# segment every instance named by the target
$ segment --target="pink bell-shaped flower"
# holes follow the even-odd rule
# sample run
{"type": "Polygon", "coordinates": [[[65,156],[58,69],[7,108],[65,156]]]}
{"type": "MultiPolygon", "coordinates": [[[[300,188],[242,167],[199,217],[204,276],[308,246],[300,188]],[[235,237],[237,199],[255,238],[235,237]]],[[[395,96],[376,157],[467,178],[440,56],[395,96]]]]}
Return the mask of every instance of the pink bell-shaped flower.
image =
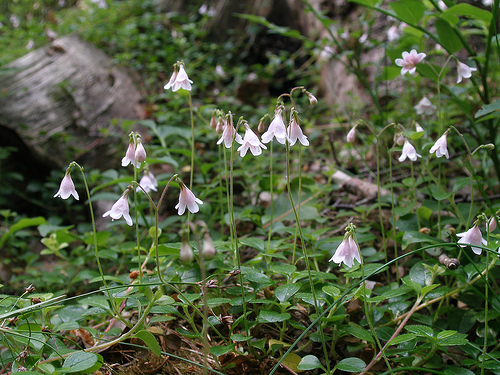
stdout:
{"type": "Polygon", "coordinates": [[[246,125],[245,133],[241,146],[236,150],[240,152],[240,157],[244,157],[249,149],[254,156],[262,155],[262,149],[268,149],[263,143],[261,143],[257,135],[252,131],[248,125],[246,125]]]}
{"type": "Polygon", "coordinates": [[[447,149],[447,135],[448,131],[446,131],[435,143],[431,148],[429,152],[431,153],[431,154],[435,152],[436,153],[436,157],[441,158],[439,157],[445,156],[448,160],[449,158],[449,153],[447,149]]]}
{"type": "Polygon", "coordinates": [[[463,247],[470,244],[472,249],[475,254],[480,255],[482,251],[482,249],[478,247],[472,246],[473,245],[481,246],[487,244],[486,240],[483,239],[482,234],[476,223],[472,228],[465,232],[457,234],[457,236],[462,238],[457,242],[463,247]]]}
{"type": "Polygon", "coordinates": [[[308,146],[309,144],[308,138],[303,133],[298,122],[298,116],[293,107],[291,113],[290,123],[287,130],[287,136],[291,147],[295,144],[297,140],[304,146],[308,146]]]}
{"type": "Polygon", "coordinates": [[[189,211],[193,214],[199,212],[198,204],[204,204],[200,199],[196,198],[194,194],[181,182],[179,182],[180,188],[179,203],[175,207],[175,209],[178,209],[178,215],[183,215],[187,206],[189,211]]]}
{"type": "Polygon", "coordinates": [[[188,91],[191,91],[191,85],[193,81],[189,79],[183,64],[181,64],[178,72],[175,78],[175,82],[173,83],[172,90],[174,92],[178,91],[181,88],[188,91]]]}
{"type": "Polygon", "coordinates": [[[416,161],[418,157],[422,157],[416,151],[416,150],[413,145],[410,144],[408,140],[405,140],[400,158],[398,159],[401,163],[402,162],[407,158],[413,161],[416,161]]]}
{"type": "Polygon", "coordinates": [[[344,263],[349,268],[354,265],[354,258],[361,264],[361,259],[359,249],[355,241],[354,241],[352,233],[347,233],[342,242],[337,249],[335,253],[330,260],[338,264],[344,263]]]}
{"type": "Polygon", "coordinates": [[[131,226],[133,225],[131,217],[129,213],[129,209],[128,196],[131,188],[128,188],[119,199],[115,202],[110,210],[106,212],[101,216],[105,217],[110,216],[113,221],[119,219],[123,216],[123,217],[128,225],[131,226]]]}
{"type": "Polygon", "coordinates": [[[457,75],[458,75],[457,79],[457,83],[461,82],[463,78],[469,78],[472,76],[472,72],[477,70],[477,69],[473,67],[469,67],[469,66],[463,63],[459,62],[457,62],[457,75]]]}
{"type": "Polygon", "coordinates": [[[71,195],[77,200],[79,200],[79,196],[76,190],[73,182],[70,175],[70,170],[69,167],[66,173],[61,182],[60,187],[56,194],[52,197],[60,197],[63,199],[67,199],[71,195]]]}
{"type": "Polygon", "coordinates": [[[261,135],[261,141],[264,143],[269,143],[275,136],[278,143],[284,144],[287,139],[287,135],[286,128],[283,118],[283,110],[280,105],[275,112],[275,116],[269,126],[267,131],[261,135]]]}
{"type": "Polygon", "coordinates": [[[220,145],[223,141],[225,146],[227,149],[231,148],[233,143],[233,138],[236,143],[242,144],[243,142],[241,135],[239,135],[233,125],[231,124],[227,121],[225,121],[223,127],[223,131],[221,137],[216,144],[220,145]]]}

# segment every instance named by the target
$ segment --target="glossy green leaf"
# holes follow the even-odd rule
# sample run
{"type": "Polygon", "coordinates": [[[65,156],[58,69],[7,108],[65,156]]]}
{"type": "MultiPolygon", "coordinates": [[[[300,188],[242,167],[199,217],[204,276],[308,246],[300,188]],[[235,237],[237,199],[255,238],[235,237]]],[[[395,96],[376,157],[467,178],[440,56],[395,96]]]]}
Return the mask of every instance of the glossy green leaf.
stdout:
{"type": "Polygon", "coordinates": [[[64,360],[63,367],[69,369],[68,372],[71,373],[79,373],[84,374],[95,371],[102,366],[102,357],[100,358],[95,353],[80,351],[78,351],[71,354],[64,360]],[[94,367],[99,366],[96,368],[94,367]]]}
{"type": "Polygon", "coordinates": [[[298,292],[301,288],[302,284],[293,283],[295,284],[286,284],[276,288],[275,293],[276,298],[281,302],[285,302],[298,292]]]}
{"type": "Polygon", "coordinates": [[[349,358],[346,358],[340,361],[335,367],[337,369],[342,371],[351,372],[360,372],[364,370],[366,366],[365,362],[359,358],[353,357],[349,358]]]}
{"type": "Polygon", "coordinates": [[[291,315],[288,313],[279,313],[274,311],[266,310],[261,310],[259,314],[258,319],[260,322],[271,323],[275,323],[285,321],[291,318],[291,315]]]}
{"type": "Polygon", "coordinates": [[[436,30],[439,38],[440,43],[448,52],[453,53],[457,52],[462,49],[462,43],[460,39],[453,28],[448,22],[442,19],[437,19],[435,23],[436,30]]]}
{"type": "Polygon", "coordinates": [[[322,367],[322,366],[319,360],[316,356],[312,355],[306,355],[306,356],[302,358],[302,359],[297,367],[300,370],[305,371],[317,369],[322,367]]]}
{"type": "Polygon", "coordinates": [[[142,330],[137,332],[134,336],[134,337],[139,339],[143,341],[148,348],[158,357],[161,357],[161,348],[155,336],[150,332],[146,330],[142,330]]]}
{"type": "Polygon", "coordinates": [[[401,0],[388,4],[394,11],[399,19],[404,22],[411,24],[418,24],[423,17],[424,13],[426,9],[424,2],[417,0],[401,0]]]}

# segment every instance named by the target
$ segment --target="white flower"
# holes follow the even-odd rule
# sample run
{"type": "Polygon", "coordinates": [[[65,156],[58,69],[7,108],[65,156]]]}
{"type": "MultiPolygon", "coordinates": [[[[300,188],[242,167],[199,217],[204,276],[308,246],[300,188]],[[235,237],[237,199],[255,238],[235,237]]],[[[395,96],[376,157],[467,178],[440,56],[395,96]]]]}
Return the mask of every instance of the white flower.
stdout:
{"type": "Polygon", "coordinates": [[[472,75],[472,71],[476,71],[478,69],[471,67],[470,67],[463,63],[459,62],[457,62],[457,75],[458,73],[457,83],[459,83],[461,82],[463,78],[470,78],[472,75]]]}
{"type": "Polygon", "coordinates": [[[140,138],[138,138],[137,141],[137,145],[135,151],[136,168],[140,168],[141,163],[145,161],[146,159],[146,152],[140,140],[140,138]]]}
{"type": "Polygon", "coordinates": [[[189,79],[183,65],[181,64],[178,72],[175,78],[175,82],[174,82],[172,87],[172,91],[175,92],[182,88],[188,91],[191,91],[191,83],[193,83],[193,81],[189,79]]]}
{"type": "Polygon", "coordinates": [[[441,158],[439,157],[445,156],[448,160],[449,158],[449,153],[447,149],[447,132],[445,132],[435,143],[431,148],[429,152],[431,153],[431,154],[435,152],[436,153],[436,157],[441,158]]]}
{"type": "MultiPolygon", "coordinates": [[[[151,190],[156,192],[158,184],[154,175],[151,171],[148,171],[148,172],[144,174],[139,183],[139,184],[148,194],[151,190]]],[[[137,191],[141,191],[141,190],[138,186],[136,190],[137,191]]]]}
{"type": "Polygon", "coordinates": [[[356,130],[357,126],[356,124],[355,126],[351,128],[346,137],[346,141],[349,143],[353,143],[355,139],[356,134],[356,130]]]}
{"type": "Polygon", "coordinates": [[[344,262],[345,265],[350,268],[354,265],[354,258],[361,264],[361,259],[359,250],[351,234],[348,234],[346,239],[345,237],[342,242],[337,249],[335,253],[330,260],[338,264],[344,262]]]}
{"type": "Polygon", "coordinates": [[[129,208],[128,199],[129,189],[119,198],[119,200],[114,203],[111,209],[102,215],[104,217],[110,216],[113,221],[119,219],[123,216],[123,217],[128,225],[131,226],[133,225],[131,217],[129,213],[129,208]]]}
{"type": "Polygon", "coordinates": [[[422,156],[418,154],[417,153],[413,145],[410,144],[408,140],[405,140],[405,142],[403,146],[402,153],[399,159],[397,159],[401,162],[402,162],[408,158],[413,161],[416,161],[418,157],[422,156]]]}
{"type": "Polygon", "coordinates": [[[389,42],[393,41],[399,38],[400,34],[399,30],[397,26],[393,25],[387,31],[387,37],[389,42]]]}
{"type": "Polygon", "coordinates": [[[122,158],[122,166],[124,167],[131,163],[131,164],[135,166],[136,162],[135,161],[135,145],[132,139],[130,139],[129,145],[127,150],[126,153],[125,157],[122,158]]]}
{"type": "Polygon", "coordinates": [[[303,133],[298,123],[296,114],[292,109],[292,112],[289,126],[287,130],[287,134],[291,147],[295,144],[298,139],[302,145],[305,146],[309,146],[309,142],[307,138],[303,133]]]}
{"type": "Polygon", "coordinates": [[[243,144],[243,140],[241,136],[237,133],[235,128],[230,124],[226,121],[223,126],[223,131],[220,139],[218,140],[217,144],[221,144],[223,141],[226,148],[231,148],[233,143],[233,138],[236,143],[243,144]]]}
{"type": "Polygon", "coordinates": [[[164,86],[164,89],[167,90],[171,88],[174,84],[175,83],[178,72],[176,68],[174,68],[174,71],[171,76],[168,83],[164,86]]]}
{"type": "Polygon", "coordinates": [[[415,128],[416,133],[423,133],[426,131],[419,125],[421,124],[416,123],[415,128]]]}
{"type": "Polygon", "coordinates": [[[287,138],[286,127],[282,115],[282,110],[280,106],[275,112],[275,116],[268,128],[268,129],[263,135],[262,133],[261,139],[263,143],[269,143],[275,136],[278,143],[284,144],[287,138]]]}
{"type": "Polygon", "coordinates": [[[433,114],[437,107],[431,103],[429,99],[427,97],[423,97],[416,106],[414,106],[415,109],[417,114],[422,115],[422,114],[429,115],[433,114]]]}
{"type": "Polygon", "coordinates": [[[180,181],[180,188],[179,203],[175,207],[175,209],[178,209],[178,215],[184,214],[186,206],[191,213],[197,213],[199,210],[198,204],[204,204],[200,199],[196,198],[194,194],[180,181]]]}
{"type": "Polygon", "coordinates": [[[71,195],[77,200],[79,200],[79,196],[76,190],[73,182],[71,178],[70,173],[66,173],[61,182],[59,190],[57,192],[53,197],[60,197],[63,199],[67,199],[71,195]]]}
{"type": "MultiPolygon", "coordinates": [[[[472,228],[465,232],[457,234],[457,236],[462,238],[458,242],[463,248],[467,245],[486,245],[487,243],[483,238],[480,230],[475,224],[472,228]]],[[[475,254],[480,255],[483,249],[477,247],[471,246],[472,249],[475,254]]]]}
{"type": "Polygon", "coordinates": [[[258,156],[262,153],[262,149],[268,149],[264,144],[262,144],[256,134],[247,126],[243,140],[241,146],[236,150],[240,152],[240,157],[244,157],[249,149],[254,156],[258,156]]]}
{"type": "Polygon", "coordinates": [[[424,53],[418,53],[414,48],[409,53],[405,51],[402,54],[403,59],[399,58],[395,60],[396,65],[402,67],[401,74],[403,75],[408,72],[413,75],[416,70],[416,64],[420,63],[427,55],[424,53]]]}

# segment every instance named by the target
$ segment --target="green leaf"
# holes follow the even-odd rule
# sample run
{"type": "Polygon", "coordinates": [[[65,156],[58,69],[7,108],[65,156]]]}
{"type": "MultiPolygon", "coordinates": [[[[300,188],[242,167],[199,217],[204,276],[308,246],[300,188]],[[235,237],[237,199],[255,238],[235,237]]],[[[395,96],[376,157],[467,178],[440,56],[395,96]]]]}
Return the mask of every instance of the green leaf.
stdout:
{"type": "MultiPolygon", "coordinates": [[[[492,103],[483,105],[481,109],[475,114],[475,118],[476,118],[490,114],[494,112],[500,111],[500,100],[497,100],[492,103]]],[[[500,116],[500,112],[498,112],[495,117],[496,117],[500,116]]]]}
{"type": "Polygon", "coordinates": [[[423,287],[421,291],[421,295],[424,296],[429,292],[439,286],[441,285],[439,284],[434,284],[430,285],[423,287]]]}
{"type": "Polygon", "coordinates": [[[364,329],[359,326],[354,325],[350,325],[346,327],[345,326],[344,331],[361,340],[363,340],[371,343],[374,344],[374,339],[371,333],[371,331],[364,329]]]}
{"type": "Polygon", "coordinates": [[[422,287],[419,283],[412,280],[408,277],[405,277],[400,280],[409,287],[413,289],[417,294],[420,294],[422,287]]]}
{"type": "Polygon", "coordinates": [[[340,291],[337,287],[331,285],[327,285],[322,288],[323,289],[321,290],[330,296],[337,298],[336,297],[340,296],[341,292],[340,291]]]}
{"type": "Polygon", "coordinates": [[[228,298],[212,298],[207,301],[207,305],[212,308],[220,306],[224,304],[228,304],[231,303],[232,300],[228,298]]]}
{"type": "Polygon", "coordinates": [[[342,371],[351,372],[361,372],[365,369],[366,365],[364,361],[359,358],[353,357],[349,358],[346,358],[340,361],[335,367],[337,369],[342,371]]]}
{"type": "Polygon", "coordinates": [[[389,345],[395,345],[412,340],[416,338],[417,337],[416,335],[412,333],[407,333],[409,334],[400,334],[393,339],[389,342],[389,345]]]}
{"type": "Polygon", "coordinates": [[[282,322],[287,320],[291,318],[291,315],[288,313],[279,313],[274,311],[266,310],[261,310],[258,317],[258,321],[260,322],[271,323],[282,322]]]}
{"type": "Polygon", "coordinates": [[[447,366],[444,370],[444,375],[476,375],[471,371],[469,370],[461,367],[455,366],[447,366]]]}
{"type": "Polygon", "coordinates": [[[229,345],[214,346],[210,348],[210,353],[217,357],[226,354],[231,351],[234,350],[236,344],[234,343],[229,345]]]}
{"type": "Polygon", "coordinates": [[[437,336],[438,344],[442,346],[463,345],[467,344],[469,342],[466,334],[462,334],[457,332],[458,331],[450,330],[445,330],[440,332],[439,332],[437,336]]]}
{"type": "Polygon", "coordinates": [[[450,53],[454,53],[459,51],[463,47],[462,43],[460,39],[453,28],[448,22],[442,19],[437,19],[435,23],[436,30],[439,38],[440,44],[450,53]]]}
{"type": "Polygon", "coordinates": [[[406,231],[403,236],[402,243],[402,248],[405,249],[411,244],[416,243],[430,243],[430,244],[439,242],[435,238],[417,231],[406,231]]]}
{"type": "Polygon", "coordinates": [[[102,366],[102,358],[94,353],[81,351],[77,351],[69,355],[65,360],[62,367],[69,368],[69,373],[74,373],[78,372],[84,374],[95,371],[102,366]],[[98,366],[95,370],[93,369],[98,366]]]}
{"type": "Polygon", "coordinates": [[[10,236],[16,232],[25,228],[33,226],[38,226],[42,224],[45,224],[46,222],[45,218],[41,217],[37,217],[35,218],[24,218],[20,220],[16,223],[10,226],[9,230],[5,233],[4,233],[0,239],[0,248],[1,248],[10,236]]]}
{"type": "Polygon", "coordinates": [[[352,2],[365,6],[369,6],[367,7],[373,8],[375,7],[379,0],[350,0],[348,1],[352,2]]]}
{"type": "Polygon", "coordinates": [[[426,7],[422,1],[418,0],[401,0],[389,4],[396,14],[399,19],[404,22],[411,24],[418,24],[423,17],[426,7]]]}
{"type": "Polygon", "coordinates": [[[410,270],[409,275],[411,280],[421,285],[422,287],[430,285],[432,281],[432,273],[421,263],[416,263],[410,270]]]}
{"type": "Polygon", "coordinates": [[[322,368],[322,366],[319,360],[316,356],[312,355],[306,355],[306,356],[302,358],[302,359],[297,367],[299,370],[306,371],[315,369],[322,368]]]}
{"type": "Polygon", "coordinates": [[[285,302],[298,292],[301,288],[302,284],[293,283],[295,284],[289,284],[283,285],[277,288],[276,287],[275,293],[274,293],[277,299],[281,302],[285,302]]]}
{"type": "Polygon", "coordinates": [[[139,339],[143,341],[146,345],[157,357],[161,357],[161,348],[155,336],[150,332],[146,330],[142,330],[137,332],[134,336],[134,337],[139,339]]]}
{"type": "Polygon", "coordinates": [[[449,8],[442,13],[441,17],[443,17],[450,21],[450,20],[454,20],[452,16],[462,16],[471,18],[479,20],[484,22],[489,25],[492,19],[492,13],[489,11],[483,10],[472,5],[465,3],[460,3],[449,8]]]}
{"type": "Polygon", "coordinates": [[[426,337],[433,337],[434,333],[433,329],[431,327],[422,325],[409,325],[405,327],[407,331],[411,332],[417,335],[417,336],[426,337]]]}

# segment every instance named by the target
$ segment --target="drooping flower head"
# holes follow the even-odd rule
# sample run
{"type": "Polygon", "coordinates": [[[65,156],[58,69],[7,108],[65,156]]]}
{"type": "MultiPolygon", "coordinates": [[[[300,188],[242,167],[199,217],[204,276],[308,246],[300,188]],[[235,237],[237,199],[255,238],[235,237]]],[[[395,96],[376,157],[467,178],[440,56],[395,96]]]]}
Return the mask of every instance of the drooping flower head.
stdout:
{"type": "Polygon", "coordinates": [[[298,122],[298,114],[294,108],[291,108],[290,121],[287,131],[287,136],[291,147],[295,144],[297,140],[304,146],[309,146],[309,142],[307,138],[303,133],[298,122]]]}
{"type": "Polygon", "coordinates": [[[113,205],[109,211],[105,212],[102,216],[105,217],[110,216],[113,221],[119,219],[123,216],[123,217],[128,225],[131,226],[133,225],[131,217],[129,211],[128,196],[132,188],[133,187],[129,186],[122,195],[113,205]]]}
{"type": "Polygon", "coordinates": [[[469,78],[472,76],[472,72],[477,70],[476,68],[467,66],[467,65],[458,61],[457,62],[457,75],[458,75],[457,79],[457,83],[461,82],[463,78],[469,78]]]}
{"type": "MultiPolygon", "coordinates": [[[[147,194],[151,190],[156,192],[158,184],[154,175],[151,171],[147,170],[148,171],[145,171],[143,176],[140,181],[139,184],[144,190],[147,194]]],[[[136,190],[137,191],[143,191],[138,186],[136,190]]]]}
{"type": "Polygon", "coordinates": [[[361,258],[359,249],[357,244],[354,238],[354,230],[355,226],[351,223],[346,227],[346,233],[343,240],[337,249],[335,253],[329,261],[332,261],[338,264],[344,263],[348,268],[353,267],[355,258],[361,265],[361,258]]]}
{"type": "Polygon", "coordinates": [[[261,139],[263,143],[268,143],[275,137],[278,142],[284,145],[287,138],[286,126],[284,122],[283,115],[283,110],[284,110],[282,105],[278,105],[275,111],[275,117],[271,122],[266,132],[262,134],[261,139]]]}
{"type": "Polygon", "coordinates": [[[189,79],[184,67],[184,63],[182,62],[177,62],[174,66],[174,71],[168,83],[164,87],[165,91],[171,88],[173,92],[177,91],[181,88],[191,92],[191,85],[193,81],[189,79]]]}
{"type": "Polygon", "coordinates": [[[356,124],[350,129],[346,137],[346,141],[349,143],[353,143],[355,139],[356,135],[356,129],[358,125],[359,124],[356,124]]]}
{"type": "Polygon", "coordinates": [[[258,137],[250,128],[246,122],[244,124],[246,129],[244,137],[242,140],[241,146],[236,150],[240,152],[240,156],[243,157],[245,156],[248,150],[255,156],[262,154],[262,149],[268,149],[263,143],[261,143],[258,137]]]}
{"type": "Polygon", "coordinates": [[[125,167],[129,164],[131,164],[135,166],[135,144],[133,136],[131,135],[129,140],[129,144],[126,153],[125,157],[122,158],[122,166],[125,167]]]}
{"type": "Polygon", "coordinates": [[[432,104],[430,100],[426,97],[423,97],[416,106],[414,106],[415,110],[418,115],[423,115],[421,114],[429,115],[433,114],[437,108],[436,106],[432,104]]]}
{"type": "Polygon", "coordinates": [[[198,204],[204,204],[200,199],[196,198],[194,194],[186,187],[182,181],[178,181],[180,186],[179,203],[175,207],[175,209],[178,209],[178,215],[184,214],[186,206],[190,212],[194,214],[198,212],[199,210],[198,204]]]}
{"type": "Polygon", "coordinates": [[[228,113],[229,121],[226,119],[223,124],[223,129],[221,137],[218,141],[217,144],[222,144],[220,143],[224,142],[225,147],[229,149],[231,148],[233,144],[233,140],[238,143],[240,144],[244,143],[242,138],[237,132],[233,125],[232,119],[232,115],[228,113]]]}
{"type": "Polygon", "coordinates": [[[405,51],[402,53],[402,57],[395,60],[396,65],[402,67],[401,74],[403,75],[408,72],[413,75],[416,70],[416,65],[422,61],[426,57],[426,53],[418,53],[414,48],[409,53],[405,51]]]}
{"type": "Polygon", "coordinates": [[[64,176],[61,182],[60,187],[56,194],[52,197],[60,197],[63,199],[67,199],[71,195],[77,200],[79,200],[79,196],[76,190],[70,174],[71,172],[71,167],[68,167],[64,176]]]}
{"type": "Polygon", "coordinates": [[[146,152],[141,142],[140,136],[137,136],[135,154],[135,159],[137,163],[137,168],[140,168],[141,163],[145,161],[147,156],[146,157],[146,152]]]}
{"type": "Polygon", "coordinates": [[[449,153],[447,149],[447,139],[448,129],[435,143],[431,148],[429,152],[431,153],[431,154],[435,152],[436,153],[436,157],[441,158],[439,157],[445,156],[448,160],[449,158],[449,153]]]}
{"type": "Polygon", "coordinates": [[[401,162],[402,162],[408,158],[412,161],[416,161],[418,157],[422,157],[416,151],[416,150],[413,145],[411,145],[407,139],[406,139],[403,146],[402,153],[399,159],[397,159],[401,162]]]}
{"type": "Polygon", "coordinates": [[[471,228],[465,232],[457,234],[457,237],[462,237],[458,242],[463,248],[467,245],[471,245],[471,248],[475,254],[479,255],[482,253],[482,249],[478,247],[472,245],[480,246],[488,243],[483,239],[482,234],[479,228],[479,224],[480,220],[477,220],[472,228],[471,228]]]}

